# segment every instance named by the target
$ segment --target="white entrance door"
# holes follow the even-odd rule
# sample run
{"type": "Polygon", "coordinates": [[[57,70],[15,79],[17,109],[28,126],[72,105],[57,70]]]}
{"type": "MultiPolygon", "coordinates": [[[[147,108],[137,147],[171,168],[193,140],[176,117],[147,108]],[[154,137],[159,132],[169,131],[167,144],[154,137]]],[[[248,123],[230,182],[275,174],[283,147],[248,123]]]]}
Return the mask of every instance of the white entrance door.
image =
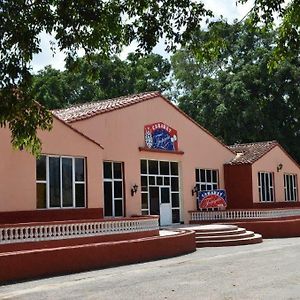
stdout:
{"type": "Polygon", "coordinates": [[[160,187],[160,225],[162,226],[171,225],[172,223],[172,209],[171,202],[170,187],[160,187]]]}

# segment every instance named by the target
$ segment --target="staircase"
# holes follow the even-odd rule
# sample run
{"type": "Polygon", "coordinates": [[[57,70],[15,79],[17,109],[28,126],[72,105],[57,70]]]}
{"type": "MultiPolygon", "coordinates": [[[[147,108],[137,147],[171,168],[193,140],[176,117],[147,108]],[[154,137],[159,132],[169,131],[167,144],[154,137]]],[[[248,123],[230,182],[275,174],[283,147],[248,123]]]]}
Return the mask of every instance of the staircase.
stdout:
{"type": "Polygon", "coordinates": [[[196,244],[197,248],[204,247],[234,246],[260,243],[262,242],[262,236],[251,231],[247,231],[246,229],[233,225],[198,225],[196,226],[191,226],[187,229],[195,231],[196,235],[196,244]]]}

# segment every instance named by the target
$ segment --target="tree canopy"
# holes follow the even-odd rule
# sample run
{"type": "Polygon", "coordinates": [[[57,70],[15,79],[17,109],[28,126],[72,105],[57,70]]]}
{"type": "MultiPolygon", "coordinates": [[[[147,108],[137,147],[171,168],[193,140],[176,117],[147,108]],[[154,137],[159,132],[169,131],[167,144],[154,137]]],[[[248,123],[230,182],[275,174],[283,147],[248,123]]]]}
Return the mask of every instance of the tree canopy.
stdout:
{"type": "MultiPolygon", "coordinates": [[[[125,0],[109,0],[105,1],[95,0],[50,0],[46,1],[26,0],[2,0],[0,6],[0,127],[9,126],[12,133],[12,142],[15,147],[23,147],[34,153],[38,153],[40,149],[40,143],[36,135],[37,128],[46,129],[51,128],[51,114],[34,101],[30,65],[33,55],[41,51],[41,42],[39,36],[43,31],[52,35],[56,38],[58,50],[66,52],[69,62],[76,56],[77,50],[83,48],[87,54],[96,53],[103,55],[113,55],[119,52],[122,48],[135,40],[138,45],[138,52],[149,53],[162,37],[165,41],[167,51],[174,51],[178,45],[189,47],[197,54],[196,59],[214,56],[219,57],[228,45],[227,36],[222,36],[224,30],[218,31],[215,21],[210,21],[212,25],[209,29],[212,34],[199,44],[197,40],[203,19],[213,16],[212,12],[205,8],[201,1],[185,0],[143,0],[139,1],[125,0]],[[215,28],[215,33],[210,29],[215,28]]],[[[272,54],[276,62],[293,57],[299,48],[299,37],[300,15],[299,0],[292,0],[286,5],[284,0],[256,0],[252,9],[247,17],[254,27],[268,26],[274,21],[274,17],[277,13],[282,19],[275,41],[272,54]]],[[[250,0],[237,0],[238,3],[244,3],[250,0]]]]}
{"type": "MultiPolygon", "coordinates": [[[[262,30],[253,28],[251,23],[246,22],[230,25],[218,22],[217,26],[230,37],[230,41],[214,61],[200,63],[193,52],[188,50],[181,50],[172,57],[172,66],[179,93],[178,98],[179,106],[202,125],[228,144],[244,142],[251,142],[277,139],[300,162],[300,147],[299,143],[300,133],[300,65],[299,55],[290,57],[270,70],[268,64],[273,53],[276,33],[272,28],[262,30]]],[[[199,32],[198,40],[206,40],[210,32],[199,32]]]]}
{"type": "Polygon", "coordinates": [[[148,91],[158,90],[163,92],[169,88],[170,84],[168,78],[170,71],[170,64],[168,60],[157,54],[151,54],[141,57],[132,53],[130,53],[126,60],[122,60],[116,56],[108,57],[97,55],[87,58],[86,57],[80,58],[68,65],[65,71],[59,71],[54,69],[49,66],[40,71],[38,74],[33,76],[32,94],[34,99],[48,109],[54,109],[66,107],[73,104],[89,102],[148,91]]]}

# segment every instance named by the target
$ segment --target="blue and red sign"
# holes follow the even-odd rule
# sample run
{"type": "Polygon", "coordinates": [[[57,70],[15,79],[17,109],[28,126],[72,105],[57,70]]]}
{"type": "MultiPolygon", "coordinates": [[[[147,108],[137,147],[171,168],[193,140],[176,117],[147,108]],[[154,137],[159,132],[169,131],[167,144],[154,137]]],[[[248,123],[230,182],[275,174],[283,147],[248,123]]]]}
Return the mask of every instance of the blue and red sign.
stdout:
{"type": "Polygon", "coordinates": [[[160,122],[144,126],[144,131],[145,143],[148,148],[152,149],[156,149],[172,151],[177,151],[178,149],[178,144],[177,131],[169,126],[161,122],[160,122]]]}
{"type": "Polygon", "coordinates": [[[226,192],[227,191],[218,189],[216,190],[204,191],[200,191],[197,198],[198,202],[198,207],[199,209],[216,208],[221,209],[225,209],[227,205],[226,198],[226,192]]]}

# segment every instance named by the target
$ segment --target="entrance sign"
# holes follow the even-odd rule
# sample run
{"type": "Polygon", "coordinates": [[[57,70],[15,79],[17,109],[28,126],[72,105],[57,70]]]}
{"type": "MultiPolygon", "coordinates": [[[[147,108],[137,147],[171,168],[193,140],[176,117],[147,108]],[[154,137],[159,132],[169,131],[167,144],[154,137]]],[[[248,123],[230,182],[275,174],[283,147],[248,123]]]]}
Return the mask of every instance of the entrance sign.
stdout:
{"type": "Polygon", "coordinates": [[[216,208],[221,209],[225,209],[227,205],[226,200],[226,192],[225,190],[217,189],[218,190],[203,191],[199,191],[197,199],[198,203],[198,207],[199,209],[216,208]]]}
{"type": "Polygon", "coordinates": [[[151,124],[144,126],[144,134],[146,147],[150,148],[151,149],[158,149],[172,151],[177,151],[178,149],[178,144],[177,131],[169,126],[161,122],[151,124]]]}

